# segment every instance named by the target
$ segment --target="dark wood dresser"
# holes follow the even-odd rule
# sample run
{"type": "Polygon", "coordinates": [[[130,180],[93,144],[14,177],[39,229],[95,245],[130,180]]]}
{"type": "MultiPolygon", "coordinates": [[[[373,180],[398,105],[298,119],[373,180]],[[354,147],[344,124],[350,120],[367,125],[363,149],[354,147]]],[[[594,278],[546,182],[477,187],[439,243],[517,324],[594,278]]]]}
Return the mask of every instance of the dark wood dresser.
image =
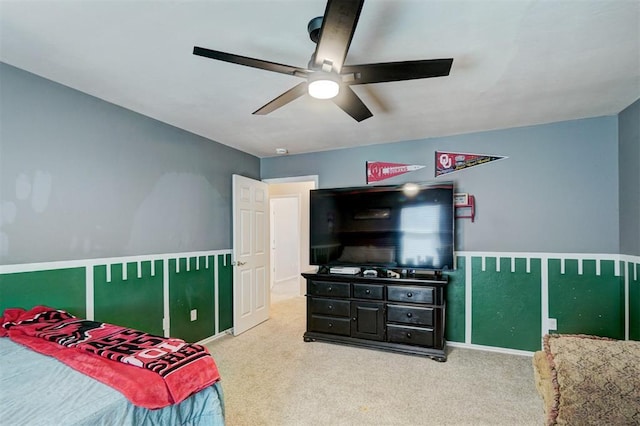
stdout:
{"type": "Polygon", "coordinates": [[[303,277],[307,279],[307,327],[303,337],[306,342],[319,341],[338,343],[424,356],[440,361],[446,361],[446,343],[444,337],[447,276],[428,278],[383,278],[354,275],[303,273],[303,277]]]}

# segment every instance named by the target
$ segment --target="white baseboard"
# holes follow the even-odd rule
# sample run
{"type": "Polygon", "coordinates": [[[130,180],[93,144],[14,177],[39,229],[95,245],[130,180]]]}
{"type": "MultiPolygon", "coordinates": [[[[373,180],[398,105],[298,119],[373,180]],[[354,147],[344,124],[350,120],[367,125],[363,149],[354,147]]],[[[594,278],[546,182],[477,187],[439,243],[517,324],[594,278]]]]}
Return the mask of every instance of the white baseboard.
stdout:
{"type": "Polygon", "coordinates": [[[227,335],[232,335],[233,333],[233,328],[226,330],[217,334],[204,339],[200,341],[196,342],[196,344],[201,345],[205,345],[223,337],[227,335]]]}
{"type": "Polygon", "coordinates": [[[535,352],[505,348],[486,346],[483,345],[469,344],[457,342],[451,342],[447,341],[447,346],[453,347],[457,347],[466,349],[479,350],[491,352],[503,353],[513,355],[532,357],[535,352]]]}

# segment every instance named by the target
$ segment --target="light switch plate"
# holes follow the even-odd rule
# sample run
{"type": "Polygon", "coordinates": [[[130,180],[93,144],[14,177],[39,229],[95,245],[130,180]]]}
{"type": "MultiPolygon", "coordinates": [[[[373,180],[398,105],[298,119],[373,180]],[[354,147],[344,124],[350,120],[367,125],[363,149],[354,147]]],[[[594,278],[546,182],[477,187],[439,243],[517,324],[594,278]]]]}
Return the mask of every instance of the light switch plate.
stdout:
{"type": "Polygon", "coordinates": [[[190,320],[192,321],[196,321],[197,319],[197,311],[198,310],[194,309],[190,311],[190,320]]]}

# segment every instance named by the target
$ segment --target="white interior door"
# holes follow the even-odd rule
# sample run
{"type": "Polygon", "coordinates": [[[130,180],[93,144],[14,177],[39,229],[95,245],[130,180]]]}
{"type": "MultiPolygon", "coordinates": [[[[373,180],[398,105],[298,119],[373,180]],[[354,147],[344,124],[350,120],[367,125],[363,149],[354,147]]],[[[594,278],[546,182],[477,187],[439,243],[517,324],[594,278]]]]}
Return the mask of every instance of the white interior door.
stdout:
{"type": "Polygon", "coordinates": [[[268,184],[238,175],[233,175],[233,252],[234,266],[233,277],[234,323],[233,328],[235,336],[261,323],[269,318],[270,295],[269,262],[269,217],[268,184]]]}
{"type": "Polygon", "coordinates": [[[273,286],[284,282],[292,281],[297,291],[297,286],[299,273],[300,243],[299,204],[299,197],[295,196],[287,197],[271,197],[270,201],[271,205],[271,218],[272,222],[271,229],[271,256],[272,268],[271,273],[273,286]]]}

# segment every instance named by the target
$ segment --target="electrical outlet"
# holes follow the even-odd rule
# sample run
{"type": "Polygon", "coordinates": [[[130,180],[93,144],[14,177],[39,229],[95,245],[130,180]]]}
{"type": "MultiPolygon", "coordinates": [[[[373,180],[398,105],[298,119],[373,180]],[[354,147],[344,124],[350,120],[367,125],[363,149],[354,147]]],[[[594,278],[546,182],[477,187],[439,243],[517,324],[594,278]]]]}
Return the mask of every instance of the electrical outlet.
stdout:
{"type": "Polygon", "coordinates": [[[190,320],[192,321],[196,321],[197,319],[197,311],[198,310],[194,309],[190,311],[190,320]]]}
{"type": "Polygon", "coordinates": [[[547,325],[549,330],[557,330],[557,319],[553,318],[548,318],[548,323],[547,325]]]}

